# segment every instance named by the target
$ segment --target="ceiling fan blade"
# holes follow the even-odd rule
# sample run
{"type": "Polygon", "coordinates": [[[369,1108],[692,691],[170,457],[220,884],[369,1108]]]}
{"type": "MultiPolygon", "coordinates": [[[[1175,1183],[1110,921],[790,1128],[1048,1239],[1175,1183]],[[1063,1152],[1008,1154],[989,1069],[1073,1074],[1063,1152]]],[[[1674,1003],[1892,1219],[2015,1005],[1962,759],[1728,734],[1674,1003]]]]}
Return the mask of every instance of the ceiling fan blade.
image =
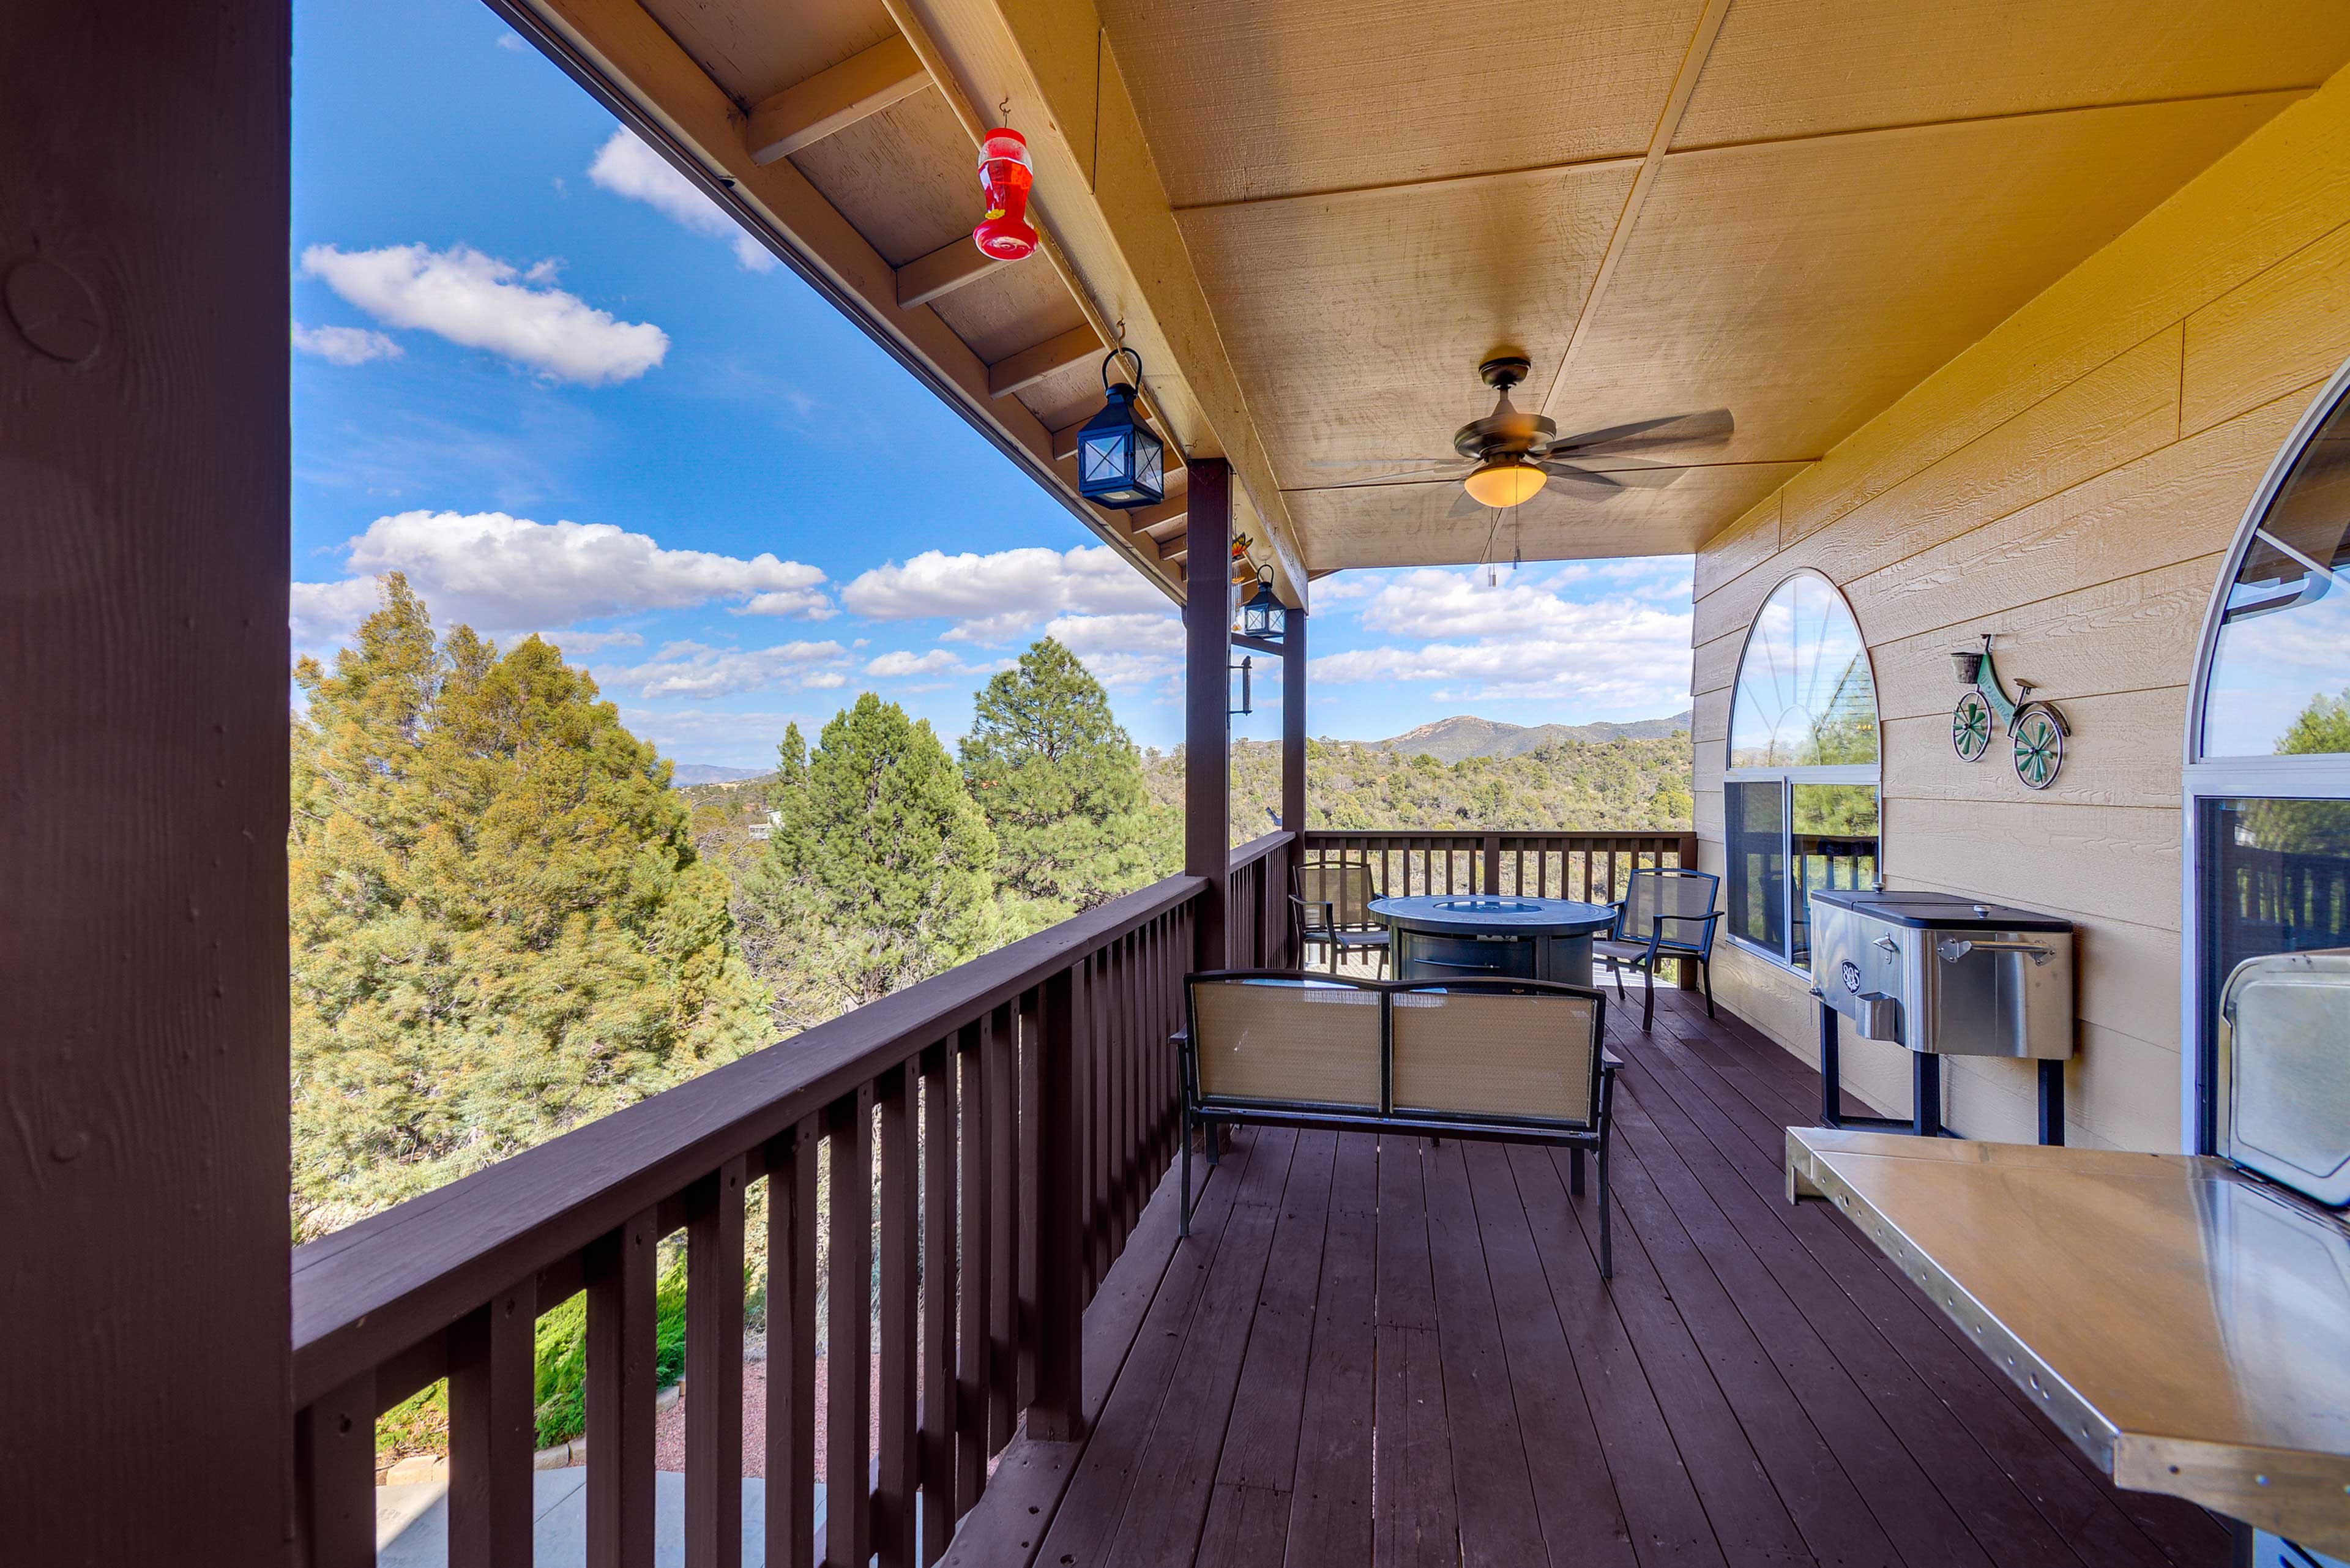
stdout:
{"type": "Polygon", "coordinates": [[[1560,478],[1586,483],[1600,482],[1610,491],[1629,488],[1651,489],[1666,487],[1677,482],[1688,470],[1681,467],[1647,464],[1602,470],[1589,469],[1552,458],[1538,464],[1544,472],[1560,478]]]}
{"type": "Polygon", "coordinates": [[[1561,462],[1544,461],[1534,465],[1553,477],[1601,495],[1611,494],[1623,487],[1615,474],[1594,472],[1561,462]]]}
{"type": "Polygon", "coordinates": [[[1447,513],[1448,519],[1458,519],[1481,516],[1497,509],[1489,508],[1464,491],[1447,513]]]}
{"type": "Polygon", "coordinates": [[[1594,456],[1722,444],[1734,433],[1735,422],[1728,409],[1716,410],[1659,418],[1565,436],[1548,444],[1548,455],[1594,456]]]}

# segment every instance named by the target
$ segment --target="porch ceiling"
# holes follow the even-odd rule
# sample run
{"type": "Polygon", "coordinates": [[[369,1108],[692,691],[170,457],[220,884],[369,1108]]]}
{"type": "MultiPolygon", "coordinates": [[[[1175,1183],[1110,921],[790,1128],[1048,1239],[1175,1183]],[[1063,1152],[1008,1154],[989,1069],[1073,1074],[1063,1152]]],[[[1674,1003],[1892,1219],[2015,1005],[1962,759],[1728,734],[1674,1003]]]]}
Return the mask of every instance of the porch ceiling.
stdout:
{"type": "Polygon", "coordinates": [[[1526,509],[1524,554],[1544,557],[1690,551],[2162,199],[2350,56],[2350,11],[2321,0],[2264,8],[2256,26],[2241,6],[2178,0],[2034,0],[1996,5],[1909,0],[1846,8],[1800,0],[1612,0],[1560,10],[1544,33],[1499,47],[1457,7],[1433,2],[1341,6],[1295,0],[1101,0],[1111,43],[1314,568],[1475,560],[1487,545],[1492,515],[1450,516],[1460,491],[1450,483],[1379,485],[1333,465],[1449,450],[1451,431],[1491,406],[1474,367],[1503,346],[1532,358],[1531,397],[1567,431],[1721,405],[1737,417],[1737,438],[1677,484],[1593,503],[1547,496],[1526,509]]]}
{"type": "Polygon", "coordinates": [[[1242,524],[1295,601],[1308,570],[1477,560],[1494,534],[1490,515],[1452,516],[1459,487],[1344,469],[1365,459],[1448,453],[1452,431],[1492,406],[1474,367],[1503,347],[1534,362],[1521,398],[1573,430],[1719,406],[1733,410],[1737,437],[1667,488],[1629,489],[1597,504],[1545,494],[1503,537],[1532,559],[1690,551],[2350,58],[2350,10],[2336,0],[2267,0],[2256,24],[2223,0],[1898,0],[1858,7],[1805,0],[1589,0],[1503,44],[1433,0],[497,0],[633,108],[676,159],[782,242],[847,307],[1143,571],[1181,592],[1180,501],[1143,515],[1106,513],[1075,497],[1072,431],[1099,402],[1096,361],[1119,327],[1148,360],[1149,411],[1184,452],[1232,462],[1242,524]],[[1045,255],[1013,266],[973,264],[975,129],[1008,112],[1036,156],[1045,255]]]}

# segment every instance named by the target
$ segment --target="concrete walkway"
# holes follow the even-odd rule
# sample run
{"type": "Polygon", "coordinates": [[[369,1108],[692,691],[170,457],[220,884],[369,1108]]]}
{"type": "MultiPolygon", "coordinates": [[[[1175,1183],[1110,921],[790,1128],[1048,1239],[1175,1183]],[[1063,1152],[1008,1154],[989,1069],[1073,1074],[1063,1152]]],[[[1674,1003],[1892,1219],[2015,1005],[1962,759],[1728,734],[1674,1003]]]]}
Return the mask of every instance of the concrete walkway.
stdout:
{"type": "MultiPolygon", "coordinates": [[[[446,1568],[448,1519],[445,1481],[377,1488],[378,1568],[446,1568]]],[[[586,1469],[576,1467],[534,1473],[536,1523],[534,1540],[536,1568],[565,1568],[586,1563],[586,1469]]],[[[656,1568],[683,1568],[684,1476],[678,1472],[656,1472],[656,1568]]],[[[765,1483],[758,1479],[743,1480],[743,1568],[764,1568],[765,1483]]],[[[820,1539],[825,1519],[826,1488],[815,1487],[816,1524],[820,1539]]]]}

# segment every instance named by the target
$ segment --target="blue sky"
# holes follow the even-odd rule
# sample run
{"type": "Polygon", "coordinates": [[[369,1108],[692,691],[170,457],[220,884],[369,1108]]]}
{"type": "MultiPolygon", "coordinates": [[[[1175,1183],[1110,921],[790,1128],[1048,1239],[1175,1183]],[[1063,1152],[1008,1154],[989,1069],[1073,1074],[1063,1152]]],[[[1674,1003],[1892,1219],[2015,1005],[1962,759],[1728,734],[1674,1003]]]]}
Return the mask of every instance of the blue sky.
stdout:
{"type": "MultiPolygon", "coordinates": [[[[880,691],[952,737],[968,727],[972,691],[1038,635],[1060,635],[1105,679],[1123,723],[1146,746],[1180,740],[1179,639],[1172,606],[795,277],[762,251],[476,0],[366,6],[298,0],[295,71],[294,629],[297,649],[330,655],[373,603],[377,573],[407,570],[444,627],[463,619],[503,641],[539,631],[590,669],[633,727],[680,761],[764,766],[786,721],[813,730],[863,689],[880,691]]],[[[1459,711],[1522,723],[1651,717],[1687,704],[1690,562],[1679,557],[1503,570],[1346,573],[1315,585],[1311,731],[1373,740],[1459,711]]],[[[1277,705],[1264,702],[1236,733],[1277,735],[1277,705]]]]}

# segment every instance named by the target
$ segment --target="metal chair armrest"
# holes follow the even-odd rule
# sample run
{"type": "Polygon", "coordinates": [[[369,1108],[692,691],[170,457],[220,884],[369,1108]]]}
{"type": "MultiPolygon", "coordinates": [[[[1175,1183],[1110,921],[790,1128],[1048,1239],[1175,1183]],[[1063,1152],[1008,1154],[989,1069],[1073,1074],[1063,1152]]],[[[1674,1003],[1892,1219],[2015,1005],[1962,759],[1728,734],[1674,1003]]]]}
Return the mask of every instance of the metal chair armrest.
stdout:
{"type": "Polygon", "coordinates": [[[1652,933],[1660,933],[1666,924],[1695,924],[1702,928],[1696,942],[1675,940],[1676,949],[1701,955],[1709,950],[1715,927],[1721,918],[1722,911],[1715,910],[1702,916],[1662,915],[1656,917],[1652,924],[1652,933]]]}

